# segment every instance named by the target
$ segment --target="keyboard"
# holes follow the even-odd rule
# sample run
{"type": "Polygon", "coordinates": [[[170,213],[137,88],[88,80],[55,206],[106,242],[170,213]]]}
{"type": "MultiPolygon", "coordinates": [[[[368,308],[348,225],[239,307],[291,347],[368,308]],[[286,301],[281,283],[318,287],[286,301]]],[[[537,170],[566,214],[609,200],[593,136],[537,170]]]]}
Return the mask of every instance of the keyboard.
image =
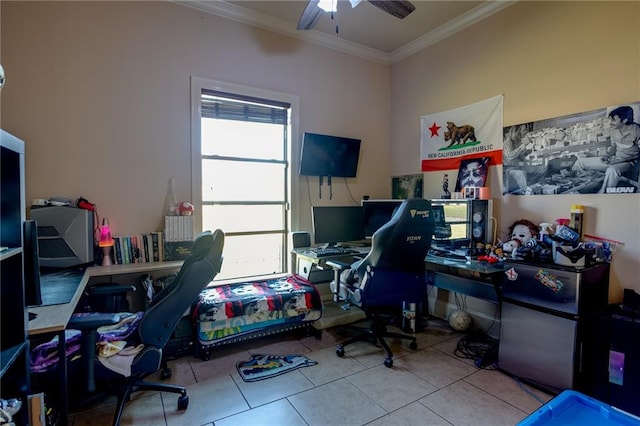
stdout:
{"type": "Polygon", "coordinates": [[[359,253],[356,250],[344,248],[345,247],[328,247],[326,248],[316,248],[305,250],[304,254],[315,257],[324,257],[340,255],[347,255],[359,253]]]}
{"type": "Polygon", "coordinates": [[[429,256],[444,258],[452,260],[468,260],[466,256],[454,252],[442,250],[431,248],[428,253],[429,256]]]}

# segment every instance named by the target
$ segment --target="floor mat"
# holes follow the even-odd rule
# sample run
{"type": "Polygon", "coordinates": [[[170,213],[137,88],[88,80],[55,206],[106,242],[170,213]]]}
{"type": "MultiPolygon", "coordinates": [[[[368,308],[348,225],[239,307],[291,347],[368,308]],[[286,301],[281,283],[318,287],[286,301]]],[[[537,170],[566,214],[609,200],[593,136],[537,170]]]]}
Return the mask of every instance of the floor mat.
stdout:
{"type": "Polygon", "coordinates": [[[299,368],[316,365],[318,361],[314,361],[302,355],[268,355],[256,354],[249,360],[236,363],[236,367],[240,375],[245,382],[251,382],[269,378],[292,371],[299,368]]]}

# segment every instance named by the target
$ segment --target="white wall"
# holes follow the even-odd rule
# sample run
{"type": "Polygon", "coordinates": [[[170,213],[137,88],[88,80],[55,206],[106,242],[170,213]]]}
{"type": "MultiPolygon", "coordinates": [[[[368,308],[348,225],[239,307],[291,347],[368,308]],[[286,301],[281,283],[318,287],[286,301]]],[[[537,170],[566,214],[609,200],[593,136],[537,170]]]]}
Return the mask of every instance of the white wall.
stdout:
{"type": "MultiPolygon", "coordinates": [[[[447,110],[504,94],[504,126],[640,101],[640,2],[516,2],[516,4],[392,66],[391,109],[392,174],[419,172],[420,116],[447,110]]],[[[640,194],[618,195],[501,196],[501,167],[491,167],[489,180],[503,238],[510,224],[523,217],[538,223],[568,216],[571,204],[583,204],[587,206],[584,232],[624,242],[625,246],[615,254],[611,275],[610,301],[620,300],[623,287],[640,291],[640,194]]],[[[426,173],[425,178],[425,198],[437,198],[441,193],[442,173],[426,173]]],[[[457,171],[453,171],[449,180],[454,182],[457,171]]]]}
{"type": "MultiPolygon", "coordinates": [[[[317,200],[317,178],[302,178],[294,196],[300,208],[300,227],[294,217],[295,229],[310,229],[309,204],[347,204],[367,194],[377,199],[390,196],[390,176],[419,173],[419,116],[461,106],[504,93],[504,125],[509,125],[640,100],[640,2],[520,2],[398,63],[391,68],[166,2],[2,2],[1,6],[1,60],[7,74],[7,84],[0,94],[2,128],[26,140],[27,200],[59,195],[75,198],[83,196],[98,204],[100,214],[108,216],[116,234],[152,231],[160,223],[167,178],[174,174],[178,199],[191,198],[189,82],[191,75],[293,94],[300,98],[300,129],[361,138],[363,146],[358,179],[334,182],[334,199],[317,200]]],[[[640,266],[640,195],[500,197],[500,168],[492,168],[489,179],[502,231],[515,219],[528,218],[536,221],[566,215],[572,203],[586,204],[585,232],[626,242],[613,262],[611,300],[619,298],[623,286],[640,290],[636,272],[640,266]]],[[[441,173],[426,174],[425,198],[440,196],[441,173]]],[[[297,157],[301,135],[294,135],[294,161],[297,157]]]]}
{"type": "Polygon", "coordinates": [[[99,213],[108,217],[115,233],[124,235],[151,231],[160,224],[168,177],[175,176],[177,198],[191,199],[190,115],[190,79],[191,75],[296,95],[300,98],[299,135],[293,135],[293,170],[297,172],[301,132],[308,131],[363,139],[357,179],[334,179],[334,200],[328,200],[328,187],[323,187],[323,199],[318,201],[318,179],[302,177],[294,187],[294,212],[300,211],[300,225],[294,216],[293,228],[311,230],[310,204],[351,204],[365,195],[381,198],[390,196],[388,153],[390,88],[389,67],[211,15],[169,2],[1,2],[2,61],[8,81],[1,93],[3,128],[26,141],[27,200],[60,195],[75,199],[81,195],[98,205],[99,213]]]}

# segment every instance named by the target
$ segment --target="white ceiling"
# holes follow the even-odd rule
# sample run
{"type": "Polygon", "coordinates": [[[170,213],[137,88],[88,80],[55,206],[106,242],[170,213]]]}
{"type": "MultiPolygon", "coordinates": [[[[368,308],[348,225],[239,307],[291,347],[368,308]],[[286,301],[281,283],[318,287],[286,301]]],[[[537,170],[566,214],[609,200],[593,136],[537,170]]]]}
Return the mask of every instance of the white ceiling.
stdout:
{"type": "Polygon", "coordinates": [[[173,0],[178,3],[204,11],[248,24],[295,37],[382,63],[394,63],[475,23],[512,4],[518,0],[473,1],[453,0],[444,1],[426,0],[411,0],[416,9],[404,19],[399,19],[382,11],[364,0],[354,9],[347,0],[339,0],[336,19],[332,20],[329,12],[322,15],[313,29],[308,31],[296,30],[296,25],[307,3],[305,0],[226,1],[222,0],[173,0]],[[336,22],[339,30],[336,35],[336,22]]]}

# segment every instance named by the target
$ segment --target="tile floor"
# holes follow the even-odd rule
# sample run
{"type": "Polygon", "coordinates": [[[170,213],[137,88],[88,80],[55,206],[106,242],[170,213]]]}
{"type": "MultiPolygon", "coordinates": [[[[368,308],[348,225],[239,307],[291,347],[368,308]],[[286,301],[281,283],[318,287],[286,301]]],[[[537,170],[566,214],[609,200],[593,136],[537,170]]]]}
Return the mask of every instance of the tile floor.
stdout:
{"type": "MultiPolygon", "coordinates": [[[[336,357],[335,344],[346,337],[335,328],[323,330],[321,341],[311,337],[298,338],[288,335],[279,335],[241,345],[234,345],[216,350],[209,361],[189,356],[169,362],[174,374],[168,381],[186,385],[190,401],[187,411],[177,411],[177,395],[157,392],[138,393],[125,407],[121,425],[203,425],[212,426],[255,425],[301,426],[312,425],[368,425],[372,426],[387,425],[514,425],[553,396],[529,387],[496,370],[477,369],[472,360],[455,357],[454,351],[461,335],[450,330],[442,320],[429,320],[428,325],[417,333],[418,349],[411,352],[406,342],[389,341],[394,352],[394,364],[392,368],[385,367],[383,350],[365,342],[346,346],[344,358],[336,357]],[[248,384],[241,379],[235,367],[236,362],[249,359],[253,353],[284,354],[303,354],[319,363],[314,366],[301,368],[276,377],[248,384]]],[[[74,426],[111,424],[115,400],[106,400],[98,408],[73,414],[70,423],[74,426]]]]}

